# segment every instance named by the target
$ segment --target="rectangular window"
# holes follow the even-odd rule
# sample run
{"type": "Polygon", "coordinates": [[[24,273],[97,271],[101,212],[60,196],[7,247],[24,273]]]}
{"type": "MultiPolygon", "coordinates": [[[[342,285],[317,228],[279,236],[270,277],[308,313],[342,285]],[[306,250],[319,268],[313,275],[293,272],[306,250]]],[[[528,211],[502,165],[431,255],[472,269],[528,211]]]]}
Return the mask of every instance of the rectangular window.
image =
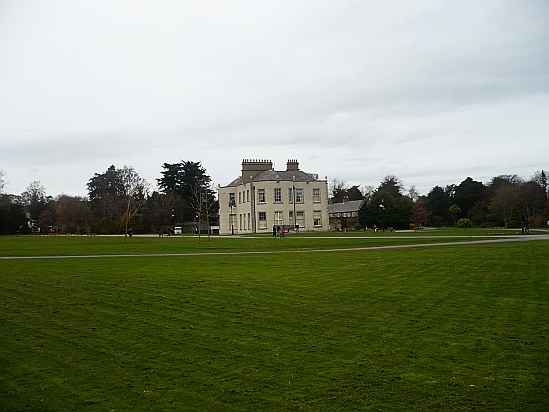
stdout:
{"type": "Polygon", "coordinates": [[[274,221],[275,225],[279,226],[283,226],[283,212],[279,211],[275,211],[274,214],[274,221]]]}
{"type": "Polygon", "coordinates": [[[248,230],[251,230],[251,222],[250,213],[248,213],[248,230]]]}
{"type": "Polygon", "coordinates": [[[238,195],[238,201],[240,205],[242,202],[242,192],[239,192],[238,195]]]}
{"type": "Polygon", "coordinates": [[[289,203],[292,204],[293,202],[293,197],[294,195],[293,188],[289,188],[288,191],[288,195],[289,203]]]}
{"type": "Polygon", "coordinates": [[[235,193],[229,193],[229,207],[231,207],[235,206],[236,202],[235,204],[235,193]]]}
{"type": "Polygon", "coordinates": [[[296,203],[304,203],[303,190],[302,188],[296,188],[295,191],[296,189],[295,195],[295,199],[296,203]]]}
{"type": "Polygon", "coordinates": [[[313,224],[315,227],[319,227],[322,226],[322,212],[320,211],[314,211],[313,214],[313,224]]]}
{"type": "Polygon", "coordinates": [[[241,231],[243,228],[242,214],[240,214],[239,217],[239,227],[241,231]]]}
{"type": "Polygon", "coordinates": [[[236,214],[230,214],[229,224],[230,226],[231,231],[235,229],[236,227],[236,214]]]}
{"type": "Polygon", "coordinates": [[[275,188],[274,191],[274,202],[277,203],[281,203],[282,201],[282,199],[281,188],[275,188]]]}
{"type": "Polygon", "coordinates": [[[259,229],[266,229],[267,227],[267,221],[266,212],[260,212],[258,213],[259,229]]]}
{"type": "Polygon", "coordinates": [[[265,189],[258,189],[258,203],[265,203],[265,189]]]}
{"type": "Polygon", "coordinates": [[[246,202],[249,202],[249,188],[246,192],[246,202]]]}
{"type": "Polygon", "coordinates": [[[245,231],[246,229],[246,216],[247,215],[243,214],[243,225],[245,231]]]}
{"type": "Polygon", "coordinates": [[[305,228],[305,215],[304,211],[297,211],[296,214],[296,220],[300,230],[305,228]]]}
{"type": "Polygon", "coordinates": [[[321,201],[320,193],[320,189],[319,188],[315,188],[314,190],[313,188],[313,202],[316,203],[320,203],[321,201]]]}

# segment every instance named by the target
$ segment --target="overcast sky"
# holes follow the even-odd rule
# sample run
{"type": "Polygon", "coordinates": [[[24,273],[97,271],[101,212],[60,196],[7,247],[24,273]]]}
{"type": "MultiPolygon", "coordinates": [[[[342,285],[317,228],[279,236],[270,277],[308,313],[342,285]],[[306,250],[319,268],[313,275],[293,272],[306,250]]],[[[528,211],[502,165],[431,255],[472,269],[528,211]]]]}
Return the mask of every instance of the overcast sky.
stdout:
{"type": "Polygon", "coordinates": [[[240,174],[242,158],[272,159],[276,170],[285,170],[287,159],[298,159],[301,170],[352,184],[378,186],[386,175],[396,175],[407,188],[413,185],[424,195],[435,185],[458,184],[468,177],[487,183],[494,176],[513,173],[528,179],[537,171],[549,168],[549,0],[372,1],[320,0],[232,1],[137,0],[49,1],[0,0],[0,165],[9,192],[19,194],[35,179],[44,185],[48,195],[87,195],[86,184],[95,173],[103,173],[110,166],[133,166],[141,176],[155,184],[165,162],[200,161],[215,184],[225,185],[240,174]]]}

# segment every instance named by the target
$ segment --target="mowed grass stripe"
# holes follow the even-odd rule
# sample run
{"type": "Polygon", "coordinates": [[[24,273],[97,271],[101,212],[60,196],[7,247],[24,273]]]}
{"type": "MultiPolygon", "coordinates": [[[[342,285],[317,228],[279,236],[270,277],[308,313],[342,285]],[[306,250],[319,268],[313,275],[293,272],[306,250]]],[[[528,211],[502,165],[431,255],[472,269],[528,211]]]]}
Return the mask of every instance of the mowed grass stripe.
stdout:
{"type": "Polygon", "coordinates": [[[339,410],[386,409],[421,410],[506,409],[543,410],[547,397],[548,266],[545,241],[520,243],[323,254],[205,256],[157,259],[114,258],[59,261],[1,261],[0,268],[2,366],[0,408],[7,410],[188,410],[339,410]]]}
{"type": "MultiPolygon", "coordinates": [[[[385,233],[360,232],[333,234],[329,236],[288,236],[279,240],[268,236],[220,237],[202,237],[200,243],[197,237],[190,236],[174,237],[143,237],[135,236],[130,240],[120,236],[90,236],[77,237],[54,236],[0,237],[0,258],[38,256],[137,255],[167,255],[222,252],[267,252],[293,250],[323,250],[337,248],[355,248],[452,242],[467,242],[476,240],[503,239],[526,239],[526,237],[494,235],[491,231],[480,229],[468,231],[453,229],[440,229],[418,233],[410,232],[401,234],[385,233]]],[[[538,235],[539,239],[545,235],[538,235]]]]}
{"type": "MultiPolygon", "coordinates": [[[[450,242],[437,242],[432,239],[415,239],[410,243],[407,239],[405,244],[400,243],[384,244],[373,246],[347,246],[340,244],[331,244],[331,247],[325,246],[319,249],[306,247],[300,242],[297,247],[284,249],[274,248],[267,250],[240,250],[220,251],[216,249],[205,249],[199,252],[191,252],[169,253],[158,252],[154,253],[125,253],[121,254],[111,253],[107,254],[63,255],[59,254],[49,255],[35,255],[37,254],[14,256],[0,256],[0,260],[48,259],[71,259],[115,257],[124,258],[132,257],[143,258],[160,257],[158,258],[202,256],[206,254],[211,255],[258,255],[288,253],[311,253],[363,251],[390,249],[406,249],[419,247],[438,246],[453,246],[467,244],[481,244],[526,241],[545,241],[546,239],[537,236],[529,237],[522,237],[491,239],[482,239],[484,240],[472,239],[464,240],[457,238],[450,242]]],[[[391,239],[394,241],[403,241],[399,239],[391,239]]]]}

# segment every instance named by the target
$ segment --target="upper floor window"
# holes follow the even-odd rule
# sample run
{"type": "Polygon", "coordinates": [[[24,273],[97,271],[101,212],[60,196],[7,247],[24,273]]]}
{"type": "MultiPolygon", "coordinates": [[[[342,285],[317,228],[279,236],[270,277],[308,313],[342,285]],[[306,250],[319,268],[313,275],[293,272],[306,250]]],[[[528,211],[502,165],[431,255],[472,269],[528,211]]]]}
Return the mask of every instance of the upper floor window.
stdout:
{"type": "Polygon", "coordinates": [[[235,193],[229,193],[229,207],[231,207],[235,206],[235,193]]]}
{"type": "Polygon", "coordinates": [[[265,189],[258,189],[258,203],[265,203],[265,189]]]}
{"type": "Polygon", "coordinates": [[[320,189],[318,188],[314,188],[313,191],[313,202],[316,203],[320,203],[321,201],[320,193],[320,189]]]}
{"type": "Polygon", "coordinates": [[[274,191],[274,202],[277,203],[281,203],[282,201],[282,199],[281,188],[275,188],[274,191]]]}
{"type": "Polygon", "coordinates": [[[288,190],[288,194],[289,202],[291,205],[293,202],[294,193],[293,188],[289,188],[288,190]]]}
{"type": "Polygon", "coordinates": [[[295,191],[295,199],[296,203],[302,203],[304,202],[303,189],[301,188],[296,188],[295,191]]]}

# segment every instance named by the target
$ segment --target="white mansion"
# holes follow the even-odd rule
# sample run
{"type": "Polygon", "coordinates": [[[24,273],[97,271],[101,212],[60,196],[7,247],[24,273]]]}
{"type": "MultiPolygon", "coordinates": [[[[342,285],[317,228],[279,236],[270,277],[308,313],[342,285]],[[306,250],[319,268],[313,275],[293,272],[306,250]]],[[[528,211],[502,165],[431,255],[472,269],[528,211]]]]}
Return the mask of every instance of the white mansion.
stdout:
{"type": "Polygon", "coordinates": [[[328,189],[327,180],[319,180],[317,175],[303,172],[299,170],[299,164],[297,160],[288,160],[286,171],[275,171],[271,160],[256,160],[244,159],[242,163],[242,175],[226,186],[218,188],[220,234],[268,233],[272,231],[273,226],[278,226],[282,229],[293,231],[297,228],[306,231],[325,231],[329,230],[328,207],[328,189]]]}

